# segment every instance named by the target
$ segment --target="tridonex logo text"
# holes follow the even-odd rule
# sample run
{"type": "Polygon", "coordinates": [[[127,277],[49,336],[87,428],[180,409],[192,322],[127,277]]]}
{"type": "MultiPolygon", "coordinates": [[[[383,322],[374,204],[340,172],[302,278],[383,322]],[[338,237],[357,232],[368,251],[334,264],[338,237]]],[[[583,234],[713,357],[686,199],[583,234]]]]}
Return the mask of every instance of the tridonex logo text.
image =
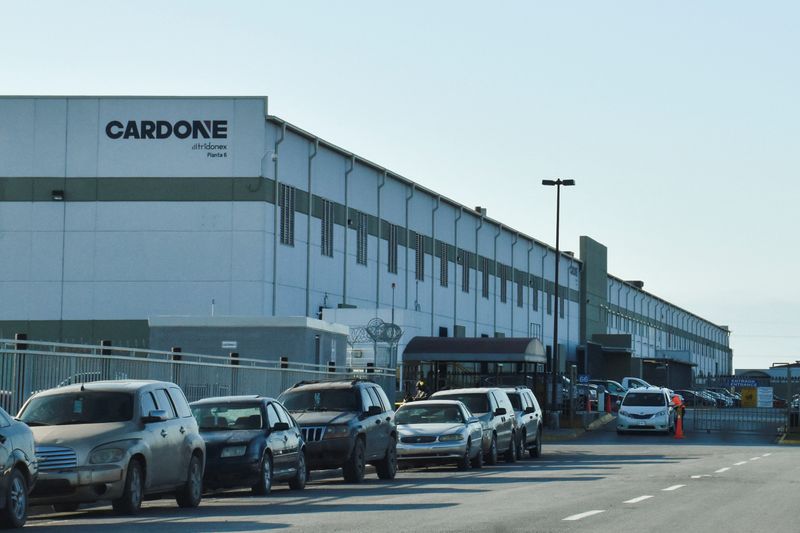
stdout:
{"type": "Polygon", "coordinates": [[[146,120],[136,121],[132,120],[125,123],[114,119],[107,124],[105,130],[108,137],[112,139],[165,139],[173,136],[180,139],[194,138],[215,139],[226,139],[228,130],[228,120],[180,120],[173,123],[162,120],[146,120]]]}

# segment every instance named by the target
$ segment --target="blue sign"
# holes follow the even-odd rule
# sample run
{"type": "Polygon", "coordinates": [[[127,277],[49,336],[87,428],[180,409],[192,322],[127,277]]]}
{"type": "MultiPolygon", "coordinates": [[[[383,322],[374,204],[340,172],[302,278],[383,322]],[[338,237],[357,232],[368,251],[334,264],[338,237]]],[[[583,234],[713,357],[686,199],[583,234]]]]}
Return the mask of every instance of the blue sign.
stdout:
{"type": "Polygon", "coordinates": [[[758,387],[758,383],[757,380],[749,378],[730,378],[729,382],[729,386],[734,387],[758,387]]]}
{"type": "Polygon", "coordinates": [[[588,383],[591,376],[583,374],[578,376],[578,382],[584,384],[588,383]]]}

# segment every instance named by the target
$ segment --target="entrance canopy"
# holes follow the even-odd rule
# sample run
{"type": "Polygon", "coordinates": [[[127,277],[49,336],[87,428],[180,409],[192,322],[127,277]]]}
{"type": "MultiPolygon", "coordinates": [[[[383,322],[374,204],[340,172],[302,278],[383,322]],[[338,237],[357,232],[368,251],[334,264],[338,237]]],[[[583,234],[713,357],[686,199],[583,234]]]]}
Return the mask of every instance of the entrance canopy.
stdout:
{"type": "Polygon", "coordinates": [[[545,349],[540,340],[535,338],[463,338],[441,337],[418,337],[413,338],[408,344],[403,353],[403,359],[404,363],[425,362],[491,362],[506,363],[510,362],[525,363],[546,363],[545,349]]]}

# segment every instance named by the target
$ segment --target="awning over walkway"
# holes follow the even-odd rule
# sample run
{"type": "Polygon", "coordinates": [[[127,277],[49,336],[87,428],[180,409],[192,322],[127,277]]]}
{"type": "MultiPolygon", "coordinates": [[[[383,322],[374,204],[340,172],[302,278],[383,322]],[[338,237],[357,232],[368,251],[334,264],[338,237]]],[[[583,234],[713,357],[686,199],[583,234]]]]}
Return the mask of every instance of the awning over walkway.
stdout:
{"type": "Polygon", "coordinates": [[[403,362],[508,362],[531,363],[546,363],[546,358],[544,346],[538,338],[463,338],[441,337],[418,337],[413,338],[408,344],[403,353],[403,362]]]}

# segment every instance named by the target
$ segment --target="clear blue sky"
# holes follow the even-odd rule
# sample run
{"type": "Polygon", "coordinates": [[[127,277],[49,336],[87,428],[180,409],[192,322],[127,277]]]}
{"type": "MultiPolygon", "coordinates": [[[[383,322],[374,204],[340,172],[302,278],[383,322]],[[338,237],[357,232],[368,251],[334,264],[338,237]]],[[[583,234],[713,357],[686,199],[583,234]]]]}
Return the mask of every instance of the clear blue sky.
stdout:
{"type": "Polygon", "coordinates": [[[778,361],[800,359],[800,291],[797,272],[800,141],[800,3],[792,1],[576,2],[229,2],[195,0],[162,2],[2,2],[0,89],[4,94],[269,95],[271,112],[466,205],[487,207],[489,215],[547,242],[554,243],[554,191],[540,186],[541,178],[574,177],[578,183],[562,197],[562,247],[577,250],[579,235],[591,236],[609,246],[609,271],[622,278],[644,280],[646,289],[731,330],[736,368],[764,367],[778,361]]]}

